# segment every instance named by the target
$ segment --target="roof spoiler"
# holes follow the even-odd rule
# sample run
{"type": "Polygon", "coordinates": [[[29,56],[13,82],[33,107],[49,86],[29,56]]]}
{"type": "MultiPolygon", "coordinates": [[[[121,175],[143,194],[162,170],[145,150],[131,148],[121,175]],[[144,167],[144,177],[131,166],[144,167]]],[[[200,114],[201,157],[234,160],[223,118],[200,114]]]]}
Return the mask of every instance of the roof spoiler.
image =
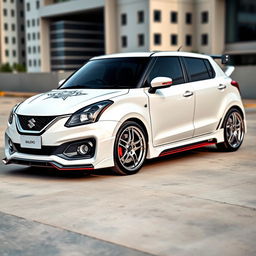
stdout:
{"type": "Polygon", "coordinates": [[[226,54],[222,55],[209,55],[214,59],[221,59],[221,63],[223,64],[227,64],[229,62],[230,58],[230,56],[226,54]]]}

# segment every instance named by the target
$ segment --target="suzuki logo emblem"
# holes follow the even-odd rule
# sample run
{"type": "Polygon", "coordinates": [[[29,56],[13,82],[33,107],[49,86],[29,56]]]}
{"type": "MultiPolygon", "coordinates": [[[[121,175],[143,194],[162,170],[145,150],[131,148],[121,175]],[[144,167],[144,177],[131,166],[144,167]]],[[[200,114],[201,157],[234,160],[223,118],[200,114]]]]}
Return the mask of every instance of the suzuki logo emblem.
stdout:
{"type": "Polygon", "coordinates": [[[28,123],[28,127],[31,129],[34,127],[36,122],[34,118],[33,118],[29,120],[28,123]]]}

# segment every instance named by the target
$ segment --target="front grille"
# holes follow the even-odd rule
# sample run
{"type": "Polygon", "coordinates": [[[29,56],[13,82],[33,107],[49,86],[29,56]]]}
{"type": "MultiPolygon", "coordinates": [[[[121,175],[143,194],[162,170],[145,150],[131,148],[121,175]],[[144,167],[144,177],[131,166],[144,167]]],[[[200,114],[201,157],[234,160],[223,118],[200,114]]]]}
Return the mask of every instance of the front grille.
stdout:
{"type": "Polygon", "coordinates": [[[18,115],[18,119],[21,127],[22,127],[23,130],[34,131],[40,131],[47,125],[57,117],[55,116],[30,116],[18,115]]]}

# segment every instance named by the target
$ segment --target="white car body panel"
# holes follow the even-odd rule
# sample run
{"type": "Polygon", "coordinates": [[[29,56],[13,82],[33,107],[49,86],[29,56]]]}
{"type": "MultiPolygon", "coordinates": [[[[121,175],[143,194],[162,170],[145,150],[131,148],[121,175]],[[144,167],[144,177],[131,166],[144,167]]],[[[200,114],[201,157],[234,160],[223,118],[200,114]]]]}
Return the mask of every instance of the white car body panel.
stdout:
{"type": "Polygon", "coordinates": [[[8,124],[5,141],[6,145],[5,149],[6,161],[10,162],[15,159],[22,159],[34,161],[39,160],[47,162],[56,162],[64,166],[77,165],[93,165],[94,169],[114,166],[114,146],[117,133],[124,122],[128,120],[134,120],[145,128],[147,139],[147,159],[157,157],[166,150],[204,141],[212,141],[219,143],[224,141],[222,123],[228,110],[234,106],[240,109],[245,118],[245,114],[239,92],[231,83],[231,78],[227,77],[211,57],[199,54],[179,52],[165,52],[147,53],[125,53],[96,57],[92,60],[110,58],[133,57],[142,57],[181,56],[201,58],[209,60],[215,71],[216,78],[170,86],[169,88],[158,89],[155,93],[150,93],[148,88],[122,89],[75,89],[55,90],[32,97],[23,102],[16,110],[12,124],[8,124]],[[56,120],[49,124],[42,133],[35,133],[41,137],[42,146],[59,146],[65,143],[92,138],[96,141],[94,157],[87,159],[67,159],[57,155],[41,155],[15,152],[11,154],[9,150],[8,139],[10,138],[13,143],[20,144],[22,134],[32,133],[28,131],[21,131],[17,115],[34,116],[59,116],[56,120]],[[97,121],[93,123],[71,127],[65,127],[66,123],[72,114],[87,106],[105,100],[110,100],[114,103],[105,110],[97,121]],[[187,91],[193,92],[190,97],[183,97],[187,91]],[[225,85],[223,89],[219,89],[218,85],[225,85]]]}

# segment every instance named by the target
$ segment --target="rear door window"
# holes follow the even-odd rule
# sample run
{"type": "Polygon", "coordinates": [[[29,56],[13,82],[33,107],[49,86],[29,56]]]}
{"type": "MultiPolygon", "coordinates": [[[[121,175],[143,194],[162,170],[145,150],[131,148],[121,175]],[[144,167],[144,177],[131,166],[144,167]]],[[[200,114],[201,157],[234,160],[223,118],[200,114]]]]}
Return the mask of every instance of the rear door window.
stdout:
{"type": "Polygon", "coordinates": [[[196,81],[202,80],[209,79],[211,78],[207,68],[204,62],[204,59],[197,58],[185,57],[184,59],[188,73],[191,82],[196,81]]]}
{"type": "Polygon", "coordinates": [[[158,77],[167,77],[172,78],[173,82],[173,85],[184,83],[184,78],[180,62],[178,57],[158,57],[155,63],[154,64],[153,68],[150,73],[147,80],[147,86],[150,86],[151,81],[155,78],[158,77]]]}

